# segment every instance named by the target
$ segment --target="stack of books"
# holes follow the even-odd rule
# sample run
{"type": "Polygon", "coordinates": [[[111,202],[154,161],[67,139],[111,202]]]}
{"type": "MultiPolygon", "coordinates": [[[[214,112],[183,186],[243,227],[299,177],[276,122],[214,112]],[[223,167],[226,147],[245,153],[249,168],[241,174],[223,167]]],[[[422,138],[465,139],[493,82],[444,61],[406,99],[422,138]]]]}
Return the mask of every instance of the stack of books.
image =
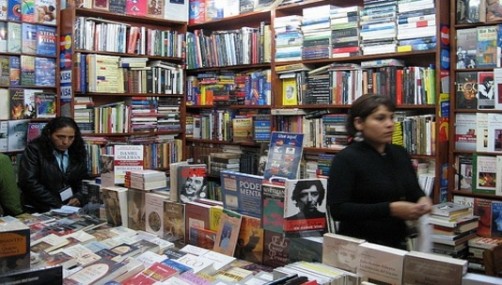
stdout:
{"type": "Polygon", "coordinates": [[[432,251],[436,253],[447,255],[458,258],[465,258],[467,255],[467,244],[469,240],[475,237],[478,226],[479,217],[472,215],[472,207],[468,205],[462,205],[451,202],[447,202],[434,205],[428,222],[433,226],[433,234],[430,236],[433,243],[432,251]]]}
{"type": "Polygon", "coordinates": [[[482,237],[478,237],[468,240],[468,254],[467,259],[469,262],[469,269],[473,272],[485,273],[485,270],[483,256],[483,252],[488,249],[492,249],[498,245],[502,244],[502,238],[482,237]]]}
{"type": "Polygon", "coordinates": [[[221,171],[224,170],[240,171],[240,154],[238,153],[218,152],[220,153],[211,153],[209,156],[209,174],[215,176],[219,176],[221,171]]]}
{"type": "Polygon", "coordinates": [[[167,187],[167,182],[166,173],[162,171],[148,169],[144,170],[126,171],[125,177],[124,184],[125,182],[125,187],[132,188],[140,190],[152,190],[167,187]]]}

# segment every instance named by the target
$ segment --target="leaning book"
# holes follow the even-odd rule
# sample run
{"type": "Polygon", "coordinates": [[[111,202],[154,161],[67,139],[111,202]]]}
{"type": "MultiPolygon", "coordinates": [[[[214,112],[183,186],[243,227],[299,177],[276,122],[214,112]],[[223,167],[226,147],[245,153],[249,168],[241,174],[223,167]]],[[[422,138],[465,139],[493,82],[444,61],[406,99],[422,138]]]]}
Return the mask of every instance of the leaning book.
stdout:
{"type": "Polygon", "coordinates": [[[265,168],[264,175],[264,179],[268,179],[275,176],[291,179],[297,179],[300,167],[300,163],[303,151],[303,140],[304,134],[283,132],[272,132],[269,149],[267,162],[265,168]]]}

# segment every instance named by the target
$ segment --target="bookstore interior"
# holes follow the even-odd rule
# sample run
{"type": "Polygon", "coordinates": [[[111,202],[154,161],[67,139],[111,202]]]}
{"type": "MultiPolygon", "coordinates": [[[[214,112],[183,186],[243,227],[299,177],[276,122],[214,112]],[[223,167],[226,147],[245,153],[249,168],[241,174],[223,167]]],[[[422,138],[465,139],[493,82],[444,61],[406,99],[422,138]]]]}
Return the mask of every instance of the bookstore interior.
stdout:
{"type": "MultiPolygon", "coordinates": [[[[502,284],[502,0],[68,0],[0,0],[0,284],[306,284],[502,284]],[[342,234],[350,222],[361,224],[360,211],[347,218],[334,205],[336,187],[333,181],[360,185],[369,181],[350,182],[348,177],[334,178],[355,145],[371,145],[345,122],[353,120],[356,127],[371,128],[367,119],[385,109],[391,114],[385,146],[406,153],[412,180],[431,210],[410,220],[396,216],[387,201],[385,219],[417,230],[409,233],[403,249],[366,238],[342,234]],[[357,118],[359,97],[383,96],[396,110],[381,104],[357,118]]],[[[349,175],[356,180],[372,176],[370,189],[401,185],[396,174],[392,185],[378,178],[393,175],[381,170],[379,174],[349,175]]],[[[368,196],[346,204],[366,203],[365,209],[375,205],[368,196]]],[[[400,193],[393,201],[407,203],[400,193]]],[[[365,224],[370,225],[374,216],[368,215],[365,224]]],[[[379,160],[390,156],[383,151],[379,160]]]]}

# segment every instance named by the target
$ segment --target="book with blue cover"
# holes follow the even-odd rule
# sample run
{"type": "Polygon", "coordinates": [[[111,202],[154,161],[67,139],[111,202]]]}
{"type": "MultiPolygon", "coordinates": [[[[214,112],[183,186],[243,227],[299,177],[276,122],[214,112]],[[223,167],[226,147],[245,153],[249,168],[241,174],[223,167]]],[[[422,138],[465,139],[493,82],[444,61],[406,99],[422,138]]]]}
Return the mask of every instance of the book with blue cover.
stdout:
{"type": "Polygon", "coordinates": [[[40,86],[56,86],[56,76],[55,72],[56,68],[56,59],[52,58],[36,57],[35,60],[35,85],[40,86]]]}
{"type": "Polygon", "coordinates": [[[262,214],[262,187],[263,176],[255,175],[232,171],[224,170],[220,172],[224,208],[239,212],[239,213],[255,217],[261,218],[262,214]]]}
{"type": "Polygon", "coordinates": [[[56,27],[50,26],[41,25],[37,25],[36,39],[37,43],[36,48],[36,55],[52,56],[56,56],[57,46],[57,34],[56,27]]]}
{"type": "Polygon", "coordinates": [[[304,134],[299,133],[277,132],[272,132],[269,149],[267,162],[265,167],[264,178],[267,180],[273,176],[290,179],[294,179],[298,177],[299,169],[303,151],[303,144],[304,134]]]}

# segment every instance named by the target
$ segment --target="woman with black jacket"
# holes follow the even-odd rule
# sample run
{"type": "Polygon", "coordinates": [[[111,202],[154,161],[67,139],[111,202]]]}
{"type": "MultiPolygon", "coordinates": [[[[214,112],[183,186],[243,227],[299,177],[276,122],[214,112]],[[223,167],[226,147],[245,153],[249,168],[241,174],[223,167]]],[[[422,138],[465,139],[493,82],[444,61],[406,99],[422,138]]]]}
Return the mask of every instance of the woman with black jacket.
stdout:
{"type": "Polygon", "coordinates": [[[44,127],[40,136],[28,144],[20,161],[18,182],[22,193],[23,205],[28,212],[45,212],[55,208],[59,208],[64,204],[74,206],[84,206],[85,198],[82,192],[82,180],[87,178],[87,157],[83,139],[79,128],[73,119],[66,117],[58,117],[53,119],[44,127]]]}

